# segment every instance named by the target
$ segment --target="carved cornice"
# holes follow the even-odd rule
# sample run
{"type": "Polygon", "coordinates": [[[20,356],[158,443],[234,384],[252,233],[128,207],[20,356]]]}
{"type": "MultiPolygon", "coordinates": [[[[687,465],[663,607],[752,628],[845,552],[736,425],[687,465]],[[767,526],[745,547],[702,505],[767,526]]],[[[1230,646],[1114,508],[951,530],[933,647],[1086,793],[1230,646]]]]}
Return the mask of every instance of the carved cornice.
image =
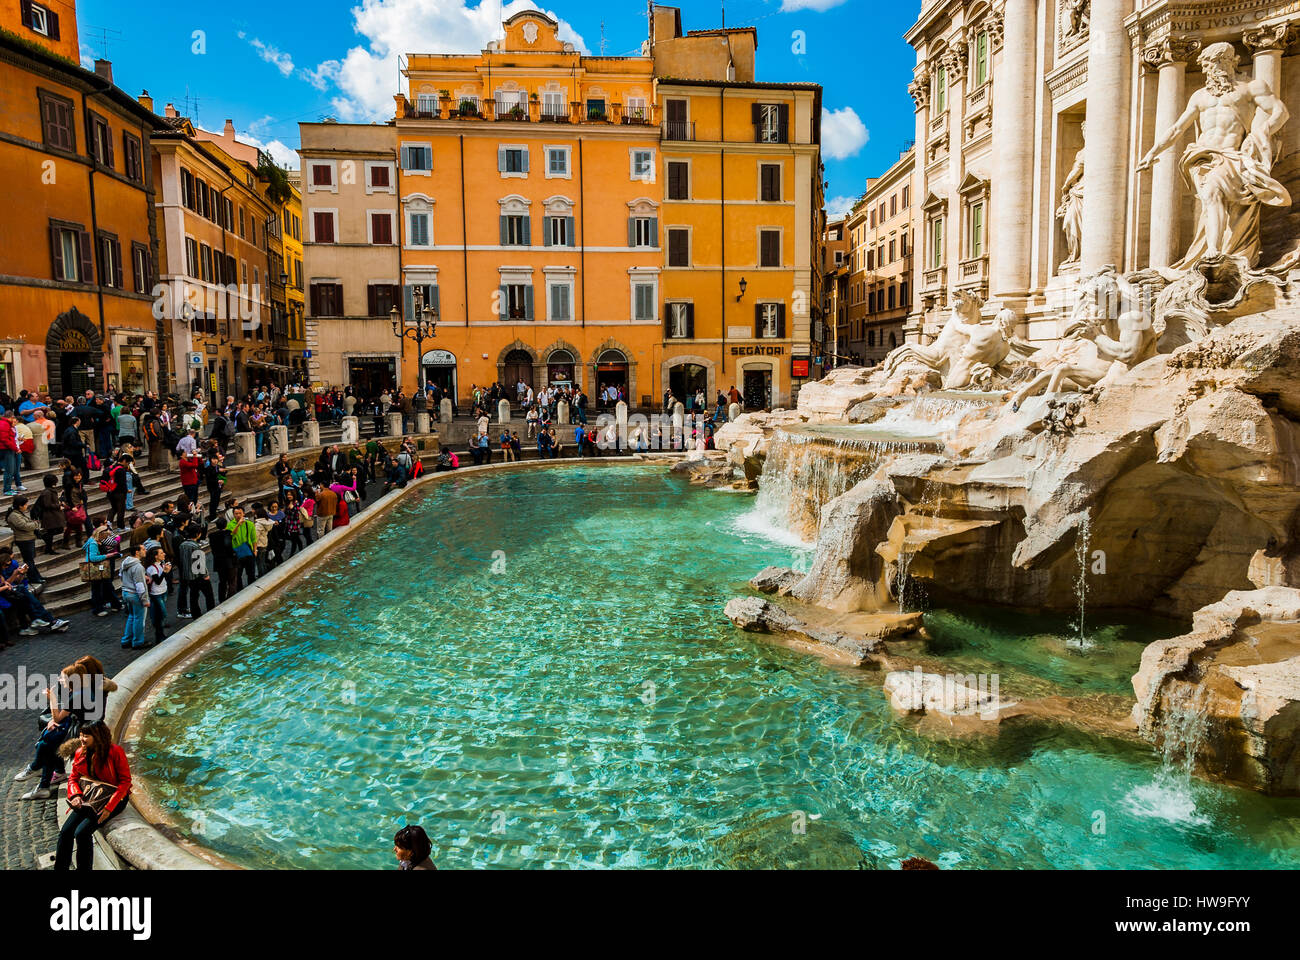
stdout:
{"type": "Polygon", "coordinates": [[[949,47],[943,54],[943,61],[948,73],[949,82],[960,81],[964,76],[969,54],[965,44],[961,43],[949,47]]]}
{"type": "Polygon", "coordinates": [[[914,101],[916,113],[929,106],[931,87],[931,75],[928,67],[923,66],[916,72],[914,80],[908,85],[908,91],[914,101]]]}
{"type": "Polygon", "coordinates": [[[987,26],[991,42],[991,48],[993,52],[1000,52],[1003,46],[1005,31],[1004,9],[1000,7],[989,15],[987,26]]]}
{"type": "Polygon", "coordinates": [[[1182,36],[1169,36],[1147,44],[1142,53],[1142,59],[1149,68],[1157,70],[1164,66],[1179,63],[1188,63],[1194,60],[1202,48],[1202,43],[1198,38],[1182,36]]]}

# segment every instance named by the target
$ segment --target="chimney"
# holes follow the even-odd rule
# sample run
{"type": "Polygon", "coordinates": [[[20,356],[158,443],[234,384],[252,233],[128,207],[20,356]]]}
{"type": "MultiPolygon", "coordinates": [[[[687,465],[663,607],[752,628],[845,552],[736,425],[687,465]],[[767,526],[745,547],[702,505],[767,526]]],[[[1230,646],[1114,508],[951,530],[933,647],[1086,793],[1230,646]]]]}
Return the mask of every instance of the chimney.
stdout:
{"type": "Polygon", "coordinates": [[[101,58],[94,61],[94,73],[110,83],[113,83],[112,65],[111,61],[101,58]]]}
{"type": "Polygon", "coordinates": [[[146,109],[153,111],[154,107],[153,98],[149,95],[147,90],[143,90],[141,95],[138,98],[138,102],[146,109]]]}
{"type": "Polygon", "coordinates": [[[235,136],[235,128],[231,119],[226,119],[223,130],[223,136],[233,139],[235,136]]]}
{"type": "Polygon", "coordinates": [[[164,116],[169,119],[173,119],[178,117],[178,113],[173,104],[169,102],[166,106],[164,116]]]}

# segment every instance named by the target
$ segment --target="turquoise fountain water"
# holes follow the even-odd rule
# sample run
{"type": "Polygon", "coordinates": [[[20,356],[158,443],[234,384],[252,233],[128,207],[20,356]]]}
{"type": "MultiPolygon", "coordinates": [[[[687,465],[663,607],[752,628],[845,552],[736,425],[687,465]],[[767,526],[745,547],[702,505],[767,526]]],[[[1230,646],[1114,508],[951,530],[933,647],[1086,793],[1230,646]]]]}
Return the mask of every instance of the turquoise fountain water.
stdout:
{"type": "MultiPolygon", "coordinates": [[[[743,528],[752,498],[701,490],[655,467],[554,469],[460,477],[419,492],[283,596],[275,612],[246,625],[156,700],[137,746],[136,773],[193,839],[246,866],[391,867],[391,836],[408,819],[427,828],[439,867],[620,867],[891,866],[914,853],[953,867],[1300,867],[1300,804],[1166,775],[1152,750],[1049,727],[1019,727],[985,743],[929,739],[889,713],[876,675],[826,665],[735,631],[720,609],[760,567],[801,558],[743,528]]],[[[937,652],[982,663],[1023,642],[1015,669],[1067,688],[1113,689],[1147,628],[1095,633],[1095,650],[1128,643],[1099,662],[1077,659],[1064,669],[1071,624],[1002,620],[995,627],[967,615],[934,610],[937,652]]]]}

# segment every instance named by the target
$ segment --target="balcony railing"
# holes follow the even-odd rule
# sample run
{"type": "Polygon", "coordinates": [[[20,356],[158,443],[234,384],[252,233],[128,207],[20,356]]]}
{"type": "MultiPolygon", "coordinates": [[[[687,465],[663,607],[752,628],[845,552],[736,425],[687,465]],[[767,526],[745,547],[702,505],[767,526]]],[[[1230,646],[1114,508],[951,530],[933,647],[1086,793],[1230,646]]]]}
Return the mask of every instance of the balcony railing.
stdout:
{"type": "Polygon", "coordinates": [[[695,122],[681,121],[665,121],[662,125],[662,139],[672,141],[695,141],[695,122]]]}
{"type": "Polygon", "coordinates": [[[983,281],[987,279],[988,259],[985,255],[962,261],[959,268],[960,282],[964,284],[983,281]]]}
{"type": "Polygon", "coordinates": [[[941,267],[923,272],[922,279],[922,289],[927,290],[941,289],[946,286],[947,278],[947,272],[946,267],[941,267]]]}
{"type": "MultiPolygon", "coordinates": [[[[603,107],[583,101],[574,101],[563,104],[542,103],[537,100],[526,101],[486,99],[481,101],[448,96],[435,99],[426,98],[415,102],[405,101],[402,111],[403,119],[462,120],[478,120],[510,122],[577,123],[614,124],[632,126],[653,126],[657,121],[658,110],[652,105],[629,107],[621,103],[608,103],[603,107]]],[[[693,139],[693,125],[689,125],[685,135],[673,139],[693,139]]]]}

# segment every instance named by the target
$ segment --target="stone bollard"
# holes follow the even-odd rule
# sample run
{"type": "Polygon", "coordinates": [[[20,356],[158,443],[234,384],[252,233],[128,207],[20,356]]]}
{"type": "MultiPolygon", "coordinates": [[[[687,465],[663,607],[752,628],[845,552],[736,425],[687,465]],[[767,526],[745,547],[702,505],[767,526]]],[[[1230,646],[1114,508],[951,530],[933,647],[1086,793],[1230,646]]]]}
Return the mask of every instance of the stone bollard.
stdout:
{"type": "Polygon", "coordinates": [[[251,432],[240,432],[235,435],[234,442],[234,462],[238,465],[255,463],[256,457],[256,436],[251,432]]]}
{"type": "Polygon", "coordinates": [[[439,417],[440,423],[449,425],[452,421],[452,416],[453,406],[450,398],[443,397],[440,402],[439,417]]]}
{"type": "Polygon", "coordinates": [[[564,400],[560,400],[557,404],[557,409],[556,420],[558,425],[567,425],[571,423],[570,414],[570,406],[568,402],[564,400]]]}
{"type": "Polygon", "coordinates": [[[497,423],[504,424],[511,422],[511,410],[509,401],[503,398],[498,403],[498,410],[497,423]]]}
{"type": "Polygon", "coordinates": [[[354,445],[358,443],[360,438],[359,419],[354,416],[345,416],[341,422],[342,431],[340,444],[347,445],[354,445]]]}
{"type": "Polygon", "coordinates": [[[302,429],[301,448],[311,448],[320,446],[320,426],[319,421],[313,420],[308,420],[301,424],[302,429]]]}
{"type": "Polygon", "coordinates": [[[671,434],[669,440],[669,448],[677,450],[684,449],[686,440],[684,426],[685,422],[684,405],[678,402],[672,414],[671,434]],[[681,444],[677,443],[680,438],[681,444]]]}
{"type": "Polygon", "coordinates": [[[290,451],[288,426],[276,425],[269,428],[268,437],[270,454],[277,457],[281,454],[286,454],[290,451]]]}
{"type": "Polygon", "coordinates": [[[626,402],[620,400],[616,405],[615,412],[617,424],[617,430],[621,452],[627,452],[628,434],[628,406],[626,402]]]}
{"type": "Polygon", "coordinates": [[[402,415],[400,413],[389,413],[387,417],[388,437],[403,437],[403,432],[402,415]]]}
{"type": "Polygon", "coordinates": [[[45,437],[44,429],[37,425],[33,431],[34,447],[30,455],[31,471],[44,470],[49,467],[49,449],[45,437]]]}
{"type": "Polygon", "coordinates": [[[431,431],[431,418],[428,412],[423,411],[416,414],[416,433],[421,434],[429,434],[431,431]]]}
{"type": "Polygon", "coordinates": [[[740,405],[736,403],[731,403],[727,409],[728,422],[734,422],[741,416],[742,412],[740,405]]]}

